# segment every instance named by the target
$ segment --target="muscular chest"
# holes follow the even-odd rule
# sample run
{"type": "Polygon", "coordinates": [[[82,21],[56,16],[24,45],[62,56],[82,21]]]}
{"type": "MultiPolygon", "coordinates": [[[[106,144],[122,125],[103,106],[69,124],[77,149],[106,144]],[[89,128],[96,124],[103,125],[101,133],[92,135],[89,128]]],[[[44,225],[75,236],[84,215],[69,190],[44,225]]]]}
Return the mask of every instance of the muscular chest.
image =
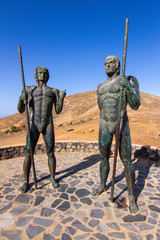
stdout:
{"type": "Polygon", "coordinates": [[[102,100],[113,101],[117,101],[115,100],[119,99],[120,91],[121,91],[118,79],[113,80],[115,81],[107,81],[102,85],[101,86],[99,89],[98,94],[101,99],[102,100]]]}
{"type": "Polygon", "coordinates": [[[54,100],[54,96],[52,91],[50,91],[52,90],[45,87],[38,87],[32,92],[32,96],[35,103],[38,102],[36,103],[41,102],[53,102],[54,100]]]}

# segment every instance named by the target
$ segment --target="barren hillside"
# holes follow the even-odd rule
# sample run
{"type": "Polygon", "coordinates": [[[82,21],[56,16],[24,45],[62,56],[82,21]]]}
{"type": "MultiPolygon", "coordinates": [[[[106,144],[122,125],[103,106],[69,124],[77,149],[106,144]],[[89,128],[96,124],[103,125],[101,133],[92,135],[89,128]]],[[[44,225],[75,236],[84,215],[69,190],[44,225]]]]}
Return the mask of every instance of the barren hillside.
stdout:
{"type": "MultiPolygon", "coordinates": [[[[57,115],[53,112],[55,131],[56,141],[98,141],[99,113],[97,102],[97,97],[95,91],[86,92],[72,95],[65,97],[63,112],[61,114],[57,115]]],[[[128,114],[130,122],[131,135],[132,143],[134,144],[147,145],[159,147],[160,145],[160,97],[155,96],[141,92],[141,104],[140,108],[136,112],[128,107],[128,114]]],[[[25,114],[20,114],[18,113],[5,118],[0,119],[0,147],[7,146],[20,145],[25,144],[26,134],[26,130],[24,129],[24,125],[26,126],[25,114]],[[19,132],[5,133],[9,129],[13,129],[12,125],[24,131],[19,132]]],[[[40,136],[39,142],[43,142],[42,136],[40,136]]]]}

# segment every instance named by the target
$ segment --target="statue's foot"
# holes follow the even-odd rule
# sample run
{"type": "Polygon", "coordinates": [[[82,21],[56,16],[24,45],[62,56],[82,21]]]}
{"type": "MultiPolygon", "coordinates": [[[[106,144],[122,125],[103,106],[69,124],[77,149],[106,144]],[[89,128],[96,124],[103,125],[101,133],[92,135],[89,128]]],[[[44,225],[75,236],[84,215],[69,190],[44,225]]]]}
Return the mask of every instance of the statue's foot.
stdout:
{"type": "Polygon", "coordinates": [[[55,178],[51,177],[51,181],[53,189],[54,188],[58,188],[59,186],[60,185],[56,182],[55,178]]]}
{"type": "Polygon", "coordinates": [[[95,191],[92,192],[92,196],[97,196],[106,191],[107,191],[107,186],[103,187],[102,186],[98,187],[95,191]]]}
{"type": "Polygon", "coordinates": [[[135,200],[135,196],[128,196],[129,200],[129,210],[131,214],[136,214],[138,212],[138,208],[137,204],[135,200]]]}
{"type": "Polygon", "coordinates": [[[29,184],[26,180],[21,188],[21,192],[23,193],[26,193],[29,189],[29,184]]]}

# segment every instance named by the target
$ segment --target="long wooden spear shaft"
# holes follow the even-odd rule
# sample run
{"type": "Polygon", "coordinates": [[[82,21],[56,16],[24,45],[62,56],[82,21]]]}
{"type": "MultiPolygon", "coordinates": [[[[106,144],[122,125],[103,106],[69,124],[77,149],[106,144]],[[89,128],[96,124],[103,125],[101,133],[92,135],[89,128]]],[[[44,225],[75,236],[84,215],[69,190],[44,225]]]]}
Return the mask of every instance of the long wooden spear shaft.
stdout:
{"type": "MultiPolygon", "coordinates": [[[[114,157],[113,168],[112,181],[111,192],[111,196],[110,201],[113,202],[114,193],[115,177],[116,171],[116,167],[118,151],[118,146],[120,134],[120,127],[121,111],[122,105],[123,91],[123,87],[122,87],[120,95],[119,110],[119,114],[118,121],[116,129],[116,135],[115,144],[114,157]]],[[[123,56],[122,73],[122,77],[126,76],[125,75],[126,58],[127,50],[128,34],[129,19],[127,17],[125,27],[124,48],[123,51],[123,56]]]]}
{"type": "MultiPolygon", "coordinates": [[[[25,109],[27,124],[27,130],[29,141],[29,146],[31,158],[31,164],[33,173],[35,188],[37,189],[36,173],[35,168],[33,153],[32,148],[31,138],[30,123],[28,109],[28,105],[26,100],[25,102],[25,109]]],[[[22,59],[21,46],[18,46],[19,57],[20,61],[21,75],[22,79],[23,91],[25,97],[25,101],[27,98],[27,94],[26,90],[24,77],[23,64],[22,59]]]]}

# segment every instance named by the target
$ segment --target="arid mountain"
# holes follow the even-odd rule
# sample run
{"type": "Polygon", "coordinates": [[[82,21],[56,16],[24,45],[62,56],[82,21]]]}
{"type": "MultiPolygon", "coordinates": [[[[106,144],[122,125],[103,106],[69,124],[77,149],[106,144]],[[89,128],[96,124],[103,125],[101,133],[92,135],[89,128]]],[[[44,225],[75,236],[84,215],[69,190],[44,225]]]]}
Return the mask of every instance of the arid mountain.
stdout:
{"type": "MultiPolygon", "coordinates": [[[[55,114],[53,108],[53,114],[55,130],[56,141],[98,141],[99,115],[99,110],[97,104],[97,97],[95,91],[86,92],[72,95],[66,97],[64,103],[64,107],[62,113],[58,115],[55,114]]],[[[159,147],[160,145],[160,97],[148,94],[141,92],[141,105],[139,109],[135,111],[128,107],[128,113],[130,124],[132,144],[148,145],[159,147]]],[[[20,145],[25,144],[26,134],[26,129],[23,128],[26,126],[25,114],[20,114],[18,113],[5,118],[0,119],[0,147],[7,146],[20,145]],[[22,131],[17,133],[13,131],[17,129],[21,129],[22,131]],[[12,133],[5,133],[9,129],[12,133]]],[[[40,136],[39,142],[42,142],[43,140],[42,136],[40,136]]]]}

